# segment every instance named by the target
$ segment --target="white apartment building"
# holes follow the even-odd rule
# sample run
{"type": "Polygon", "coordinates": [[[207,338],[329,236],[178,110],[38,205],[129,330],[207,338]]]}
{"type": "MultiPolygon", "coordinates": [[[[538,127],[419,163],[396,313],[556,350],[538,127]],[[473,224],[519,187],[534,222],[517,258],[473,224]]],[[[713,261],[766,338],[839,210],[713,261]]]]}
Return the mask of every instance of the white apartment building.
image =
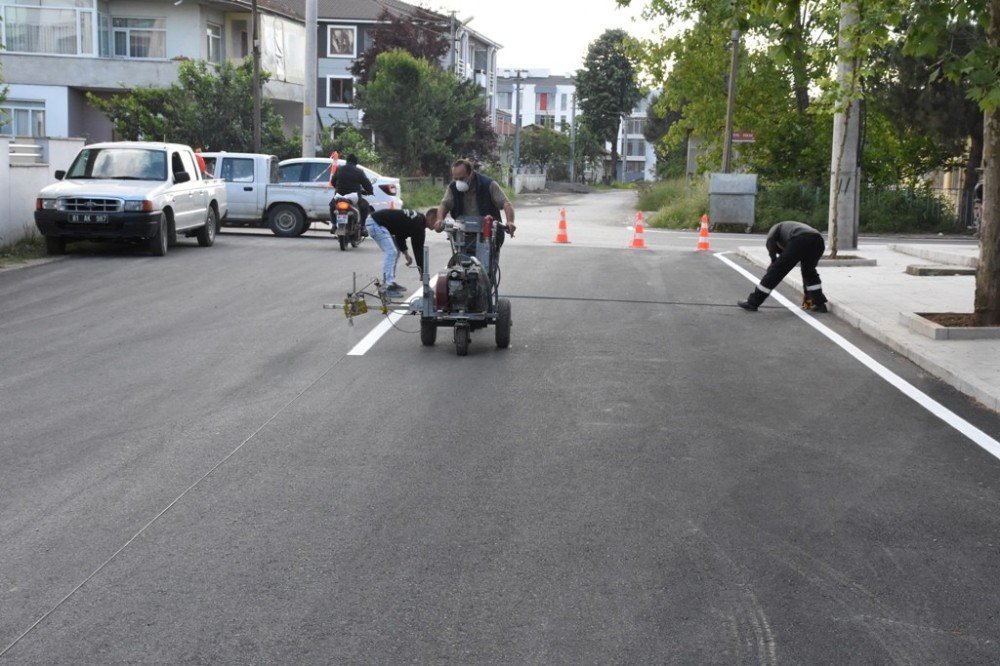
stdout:
{"type": "MultiPolygon", "coordinates": [[[[497,91],[497,107],[500,112],[510,117],[515,125],[515,91],[519,81],[521,90],[520,113],[522,127],[535,124],[558,130],[571,126],[574,116],[580,115],[581,111],[575,99],[576,91],[575,80],[571,77],[550,74],[547,69],[529,70],[514,70],[500,70],[497,91]]],[[[618,150],[620,157],[617,180],[656,180],[656,158],[653,145],[646,141],[643,135],[651,94],[641,101],[623,123],[618,136],[618,150]]],[[[608,143],[606,147],[610,155],[611,147],[608,143]]]]}
{"type": "MultiPolygon", "coordinates": [[[[86,100],[86,92],[108,95],[136,86],[167,86],[176,81],[180,61],[201,59],[218,63],[225,59],[240,60],[251,52],[251,2],[239,0],[0,0],[0,66],[9,93],[2,107],[7,113],[0,134],[24,137],[82,137],[92,141],[111,139],[111,122],[86,100]]],[[[273,75],[263,89],[290,126],[300,126],[304,93],[304,28],[301,19],[284,5],[270,0],[260,0],[258,13],[263,68],[273,75]]]]}

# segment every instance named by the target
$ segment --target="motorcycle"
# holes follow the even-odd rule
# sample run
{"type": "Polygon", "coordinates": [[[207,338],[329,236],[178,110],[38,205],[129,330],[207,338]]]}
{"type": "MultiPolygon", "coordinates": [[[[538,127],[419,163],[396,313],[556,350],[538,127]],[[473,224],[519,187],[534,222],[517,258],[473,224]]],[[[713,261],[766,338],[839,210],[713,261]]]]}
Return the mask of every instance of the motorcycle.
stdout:
{"type": "Polygon", "coordinates": [[[333,215],[331,232],[337,236],[341,251],[346,251],[348,244],[356,248],[362,241],[365,235],[364,228],[360,221],[360,212],[358,206],[358,193],[351,193],[344,195],[335,195],[333,205],[333,215]]]}

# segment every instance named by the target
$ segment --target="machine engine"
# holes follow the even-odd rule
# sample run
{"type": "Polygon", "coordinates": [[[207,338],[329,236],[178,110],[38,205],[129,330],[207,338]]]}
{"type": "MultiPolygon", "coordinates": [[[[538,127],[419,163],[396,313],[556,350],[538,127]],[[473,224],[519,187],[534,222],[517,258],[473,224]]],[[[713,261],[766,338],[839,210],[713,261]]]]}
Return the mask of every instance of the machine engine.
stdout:
{"type": "Polygon", "coordinates": [[[489,309],[491,285],[485,268],[477,258],[466,255],[457,255],[447,269],[439,273],[436,288],[436,307],[439,311],[452,312],[485,312],[489,309]]]}

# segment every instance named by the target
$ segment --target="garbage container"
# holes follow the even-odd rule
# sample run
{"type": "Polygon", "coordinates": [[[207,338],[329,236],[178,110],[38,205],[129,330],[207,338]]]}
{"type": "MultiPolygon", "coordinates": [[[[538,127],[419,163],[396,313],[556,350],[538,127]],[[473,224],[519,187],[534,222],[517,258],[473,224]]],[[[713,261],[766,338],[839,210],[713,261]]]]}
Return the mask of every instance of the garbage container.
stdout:
{"type": "Polygon", "coordinates": [[[709,196],[709,218],[710,230],[721,224],[744,225],[746,234],[750,232],[754,224],[755,212],[755,201],[757,190],[757,174],[740,174],[712,173],[710,177],[709,196]]]}

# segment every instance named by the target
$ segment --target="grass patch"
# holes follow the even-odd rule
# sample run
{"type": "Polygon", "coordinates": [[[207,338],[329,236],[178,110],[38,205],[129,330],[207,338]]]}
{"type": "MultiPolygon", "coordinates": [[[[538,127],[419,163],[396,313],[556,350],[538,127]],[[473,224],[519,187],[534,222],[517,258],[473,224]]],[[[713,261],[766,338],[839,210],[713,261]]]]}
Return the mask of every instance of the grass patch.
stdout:
{"type": "Polygon", "coordinates": [[[402,194],[403,206],[406,208],[421,211],[426,211],[426,209],[439,205],[444,196],[445,187],[441,185],[434,185],[427,183],[414,185],[412,184],[402,184],[402,194]]]}
{"type": "Polygon", "coordinates": [[[47,256],[44,239],[41,235],[33,234],[28,238],[13,244],[2,247],[0,247],[0,268],[13,264],[24,263],[30,260],[41,258],[47,256]]]}
{"type": "Polygon", "coordinates": [[[657,182],[642,188],[639,197],[640,210],[656,210],[649,220],[650,226],[663,228],[686,229],[699,227],[701,215],[708,213],[708,191],[707,182],[702,179],[696,179],[688,186],[685,178],[679,178],[657,182]]]}

